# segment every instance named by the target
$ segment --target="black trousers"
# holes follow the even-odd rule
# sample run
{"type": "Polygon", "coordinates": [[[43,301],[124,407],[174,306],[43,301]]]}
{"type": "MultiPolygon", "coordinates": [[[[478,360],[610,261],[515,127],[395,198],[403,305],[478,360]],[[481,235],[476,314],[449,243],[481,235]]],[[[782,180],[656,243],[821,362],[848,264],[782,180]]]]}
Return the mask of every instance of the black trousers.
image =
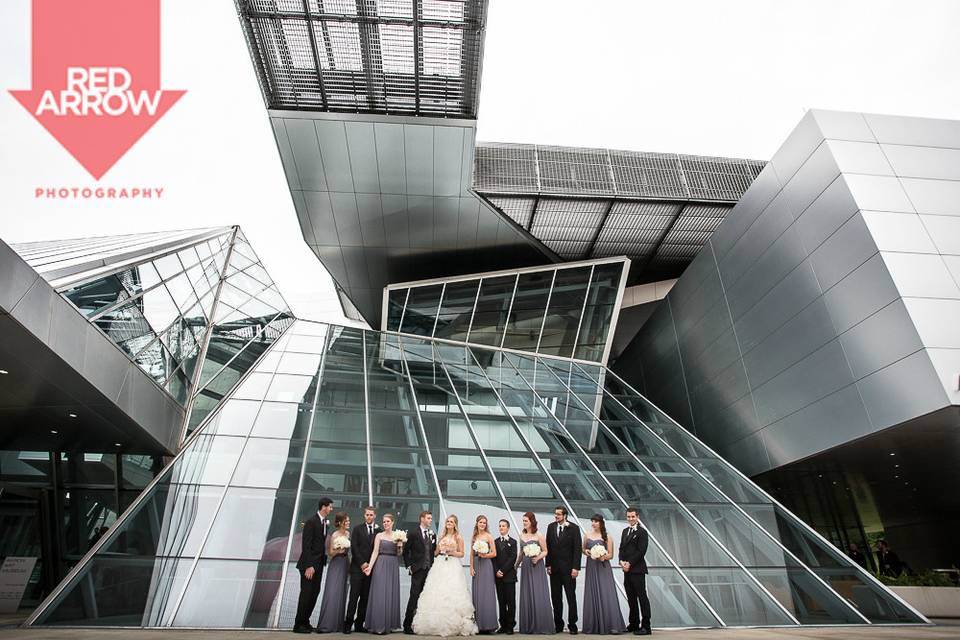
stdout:
{"type": "Polygon", "coordinates": [[[499,625],[501,630],[513,630],[516,625],[516,581],[510,581],[496,580],[496,591],[499,608],[499,625]]]}
{"type": "Polygon", "coordinates": [[[352,626],[357,630],[361,629],[364,623],[370,586],[370,577],[351,566],[349,574],[349,583],[350,587],[345,617],[345,626],[352,626]]]}
{"type": "Polygon", "coordinates": [[[427,568],[413,572],[411,575],[411,585],[408,603],[403,624],[404,629],[411,629],[414,616],[416,612],[419,598],[424,586],[428,572],[427,568]]]}
{"type": "Polygon", "coordinates": [[[624,573],[624,585],[629,607],[629,619],[628,630],[634,630],[641,628],[650,629],[651,619],[651,613],[650,602],[646,592],[645,583],[646,574],[640,573],[624,573]]]}
{"type": "Polygon", "coordinates": [[[569,571],[558,572],[554,570],[550,576],[551,595],[556,629],[562,629],[564,625],[563,614],[563,597],[565,593],[568,607],[568,623],[572,625],[578,622],[576,591],[576,581],[569,571]]]}
{"type": "Polygon", "coordinates": [[[295,621],[295,627],[301,627],[310,626],[309,619],[315,607],[316,603],[321,591],[321,586],[323,567],[315,571],[312,580],[308,580],[304,574],[304,570],[300,570],[300,590],[295,621]]]}

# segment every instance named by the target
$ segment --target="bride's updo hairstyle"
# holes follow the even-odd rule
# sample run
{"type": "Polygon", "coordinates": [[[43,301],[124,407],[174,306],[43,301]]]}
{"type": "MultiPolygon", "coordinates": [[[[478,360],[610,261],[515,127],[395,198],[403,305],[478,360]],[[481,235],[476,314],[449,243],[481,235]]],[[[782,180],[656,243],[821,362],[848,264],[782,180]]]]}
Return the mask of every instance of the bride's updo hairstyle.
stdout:
{"type": "Polygon", "coordinates": [[[528,519],[530,524],[530,529],[524,528],[524,533],[532,534],[536,534],[538,529],[538,524],[535,515],[531,512],[527,512],[523,514],[523,517],[528,519]]]}
{"type": "Polygon", "coordinates": [[[477,516],[475,523],[472,540],[475,542],[480,533],[479,527],[479,523],[482,519],[487,525],[484,532],[489,533],[489,522],[486,516],[481,514],[477,516]]]}

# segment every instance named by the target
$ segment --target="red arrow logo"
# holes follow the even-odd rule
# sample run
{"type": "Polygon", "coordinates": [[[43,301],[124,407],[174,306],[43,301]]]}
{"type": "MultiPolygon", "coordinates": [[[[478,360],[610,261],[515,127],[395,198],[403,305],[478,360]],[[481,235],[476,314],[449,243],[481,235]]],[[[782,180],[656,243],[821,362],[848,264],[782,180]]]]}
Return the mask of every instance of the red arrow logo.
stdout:
{"type": "Polygon", "coordinates": [[[32,89],[9,91],[65,149],[98,181],[186,91],[160,89],[160,0],[92,0],[65,2],[58,0],[33,0],[32,9],[32,89]]]}

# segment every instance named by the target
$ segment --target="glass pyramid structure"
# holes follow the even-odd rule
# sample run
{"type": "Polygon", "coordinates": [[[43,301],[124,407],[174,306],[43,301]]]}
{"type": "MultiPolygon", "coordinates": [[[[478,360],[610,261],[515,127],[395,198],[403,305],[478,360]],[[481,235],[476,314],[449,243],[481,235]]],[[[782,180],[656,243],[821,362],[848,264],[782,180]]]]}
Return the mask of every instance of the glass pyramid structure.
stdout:
{"type": "Polygon", "coordinates": [[[18,254],[118,346],[189,412],[185,432],[189,434],[292,321],[291,311],[238,226],[216,228],[36,242],[11,245],[18,254]]]}
{"type": "Polygon", "coordinates": [[[554,507],[562,504],[583,527],[594,512],[605,516],[611,535],[620,536],[626,506],[635,506],[651,537],[648,586],[656,627],[921,623],[926,620],[603,366],[561,358],[449,343],[421,337],[332,326],[297,320],[265,351],[223,401],[207,414],[181,451],[28,621],[32,624],[76,626],[290,628],[299,591],[295,562],[300,546],[300,527],[323,495],[357,521],[365,504],[398,514],[401,528],[414,527],[418,512],[428,508],[439,518],[454,512],[466,523],[482,512],[492,520],[508,518],[517,532],[520,514],[529,509],[548,522],[554,507]]]}

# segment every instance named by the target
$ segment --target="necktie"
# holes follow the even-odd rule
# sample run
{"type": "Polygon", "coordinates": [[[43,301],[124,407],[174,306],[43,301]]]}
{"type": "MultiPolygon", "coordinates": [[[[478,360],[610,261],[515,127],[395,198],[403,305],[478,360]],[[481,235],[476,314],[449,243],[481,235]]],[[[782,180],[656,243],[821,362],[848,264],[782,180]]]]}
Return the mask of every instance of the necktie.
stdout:
{"type": "Polygon", "coordinates": [[[507,540],[506,537],[501,536],[500,541],[506,543],[507,540]]]}
{"type": "Polygon", "coordinates": [[[372,536],[373,534],[373,527],[372,525],[368,525],[368,535],[372,536]]]}

